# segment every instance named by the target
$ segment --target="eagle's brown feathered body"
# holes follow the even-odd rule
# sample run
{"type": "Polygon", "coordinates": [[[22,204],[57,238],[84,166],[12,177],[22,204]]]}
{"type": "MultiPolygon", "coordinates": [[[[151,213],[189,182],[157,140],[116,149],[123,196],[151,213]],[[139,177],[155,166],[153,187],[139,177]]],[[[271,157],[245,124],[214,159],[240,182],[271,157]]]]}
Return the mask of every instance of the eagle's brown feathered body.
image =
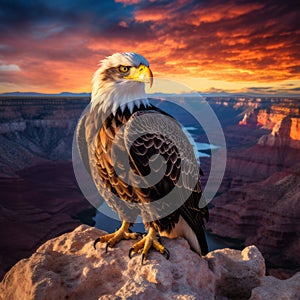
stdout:
{"type": "Polygon", "coordinates": [[[192,147],[181,127],[174,118],[142,99],[135,99],[131,105],[118,106],[112,113],[101,111],[101,101],[93,105],[81,123],[84,127],[86,144],[88,155],[88,167],[100,193],[110,207],[117,211],[121,220],[132,220],[140,214],[144,221],[145,227],[153,226],[161,235],[172,237],[183,236],[189,241],[191,248],[200,254],[205,255],[208,251],[204,230],[204,219],[208,219],[208,211],[206,205],[200,205],[202,193],[200,181],[200,170],[198,164],[190,163],[196,158],[182,157],[183,153],[194,154],[192,147]],[[176,188],[178,192],[160,206],[156,207],[156,211],[142,210],[136,204],[145,204],[154,202],[161,199],[172,192],[176,188]],[[175,210],[166,215],[162,213],[171,203],[170,201],[181,203],[175,210]],[[156,173],[159,180],[152,184],[146,181],[151,172],[156,173]],[[172,141],[169,136],[176,136],[177,141],[172,141]],[[195,184],[189,183],[190,177],[195,184]],[[170,131],[170,135],[166,134],[166,129],[170,131]],[[156,218],[162,214],[163,218],[156,218]]]}

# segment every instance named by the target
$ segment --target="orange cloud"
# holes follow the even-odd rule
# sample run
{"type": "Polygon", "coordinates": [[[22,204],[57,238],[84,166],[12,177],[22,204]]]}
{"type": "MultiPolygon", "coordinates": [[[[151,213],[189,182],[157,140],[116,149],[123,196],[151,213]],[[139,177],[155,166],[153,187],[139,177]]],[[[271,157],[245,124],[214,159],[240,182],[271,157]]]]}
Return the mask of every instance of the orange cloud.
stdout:
{"type": "Polygon", "coordinates": [[[192,13],[192,17],[189,20],[193,25],[198,26],[203,22],[218,22],[222,20],[237,18],[248,13],[264,8],[264,4],[254,3],[242,3],[239,5],[233,2],[229,1],[225,3],[219,3],[219,1],[212,1],[213,3],[209,3],[209,6],[201,7],[201,4],[199,4],[197,9],[192,13]]]}
{"type": "MultiPolygon", "coordinates": [[[[35,23],[30,19],[23,23],[18,23],[10,30],[2,30],[0,46],[0,91],[27,90],[49,92],[74,91],[90,91],[90,81],[99,61],[114,52],[135,51],[147,57],[155,76],[175,78],[185,80],[189,79],[196,86],[197,80],[211,85],[205,89],[233,89],[233,85],[244,87],[250,82],[252,86],[257,86],[263,82],[273,83],[279,87],[281,82],[292,81],[295,92],[300,79],[299,54],[300,31],[297,27],[300,8],[289,7],[289,1],[223,1],[219,0],[205,1],[182,0],[176,1],[153,1],[119,0],[113,5],[118,5],[109,13],[96,14],[93,10],[83,8],[76,13],[72,12],[65,22],[56,20],[52,22],[43,20],[35,23]]],[[[5,21],[5,26],[10,23],[13,17],[5,21]]],[[[63,10],[64,17],[67,12],[63,10]]]]}

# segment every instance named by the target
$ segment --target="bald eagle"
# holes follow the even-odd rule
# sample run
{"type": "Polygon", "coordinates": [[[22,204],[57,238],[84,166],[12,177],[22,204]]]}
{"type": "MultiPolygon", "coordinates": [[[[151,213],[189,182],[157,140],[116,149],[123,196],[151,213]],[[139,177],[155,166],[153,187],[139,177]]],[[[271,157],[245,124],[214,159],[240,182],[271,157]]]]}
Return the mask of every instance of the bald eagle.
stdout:
{"type": "Polygon", "coordinates": [[[153,75],[148,62],[144,57],[135,53],[116,53],[103,60],[94,75],[90,107],[89,111],[81,119],[77,127],[77,142],[81,159],[89,172],[99,192],[108,204],[112,208],[119,214],[122,224],[116,232],[102,236],[96,239],[94,243],[95,249],[97,242],[106,243],[106,251],[123,239],[140,239],[130,248],[129,255],[130,259],[136,252],[142,252],[142,264],[146,259],[150,248],[154,248],[169,259],[169,252],[161,243],[160,236],[165,236],[170,238],[183,237],[188,241],[192,250],[202,255],[207,254],[208,249],[204,231],[204,219],[208,220],[208,210],[206,205],[200,205],[202,193],[200,181],[200,168],[196,161],[195,155],[189,140],[180,125],[174,118],[150,103],[145,92],[145,84],[152,85],[153,75]],[[130,229],[138,215],[142,217],[147,233],[142,236],[138,233],[132,232],[130,229]]]}

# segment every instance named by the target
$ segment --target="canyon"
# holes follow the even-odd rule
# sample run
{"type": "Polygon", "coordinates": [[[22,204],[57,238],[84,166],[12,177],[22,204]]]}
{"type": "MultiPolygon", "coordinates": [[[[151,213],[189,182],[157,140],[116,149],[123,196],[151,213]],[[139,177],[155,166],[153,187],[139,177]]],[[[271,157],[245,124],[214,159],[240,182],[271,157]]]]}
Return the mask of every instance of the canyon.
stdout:
{"type": "MultiPolygon", "coordinates": [[[[36,250],[38,246],[50,239],[63,233],[72,230],[81,223],[80,219],[83,211],[86,215],[94,214],[93,208],[82,194],[77,184],[72,167],[72,141],[75,127],[82,111],[88,103],[89,99],[47,98],[49,97],[35,98],[6,97],[0,99],[0,234],[1,243],[0,254],[0,278],[20,259],[28,256],[36,250]]],[[[91,223],[92,219],[85,222],[91,223]]]]}
{"type": "Polygon", "coordinates": [[[238,126],[224,128],[228,149],[228,156],[226,170],[219,195],[210,203],[210,220],[207,227],[210,231],[218,235],[230,237],[244,241],[245,246],[255,244],[263,254],[266,260],[269,274],[283,278],[288,277],[300,270],[300,241],[299,237],[300,227],[300,138],[299,134],[300,110],[299,102],[287,99],[279,103],[271,103],[266,107],[265,103],[256,102],[256,105],[250,106],[238,126]],[[243,135],[246,136],[239,141],[235,139],[243,135]],[[250,136],[246,133],[251,130],[250,136]],[[251,136],[251,141],[246,140],[251,136]],[[230,142],[232,136],[234,142],[230,142]]]}
{"type": "MultiPolygon", "coordinates": [[[[266,260],[267,272],[280,278],[287,278],[299,271],[300,261],[299,251],[300,213],[299,209],[300,191],[300,156],[299,99],[277,98],[209,97],[205,98],[219,119],[224,132],[227,148],[227,164],[222,184],[215,198],[209,203],[210,217],[207,228],[212,234],[241,241],[247,246],[254,244],[262,253],[266,260]]],[[[88,97],[0,97],[0,233],[1,245],[0,257],[1,263],[0,278],[20,259],[30,256],[41,244],[54,237],[72,230],[82,222],[93,222],[92,218],[94,211],[90,204],[83,196],[76,181],[72,166],[72,142],[75,127],[82,112],[89,102],[88,97]]],[[[210,157],[200,157],[201,167],[204,172],[203,183],[204,187],[210,170],[210,157]]],[[[196,142],[206,141],[205,133],[198,132],[196,142]]],[[[189,125],[189,120],[182,117],[182,121],[189,125]]]]}

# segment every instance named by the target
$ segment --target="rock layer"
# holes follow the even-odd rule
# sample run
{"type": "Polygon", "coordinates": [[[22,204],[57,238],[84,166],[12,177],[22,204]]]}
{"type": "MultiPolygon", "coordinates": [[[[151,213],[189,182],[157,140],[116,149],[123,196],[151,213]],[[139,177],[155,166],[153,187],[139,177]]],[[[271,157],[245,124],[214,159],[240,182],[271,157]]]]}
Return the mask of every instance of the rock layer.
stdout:
{"type": "Polygon", "coordinates": [[[277,123],[273,128],[271,133],[263,136],[259,139],[258,143],[259,145],[275,147],[289,147],[293,149],[300,149],[300,117],[293,117],[287,116],[277,123]]]}
{"type": "Polygon", "coordinates": [[[71,162],[60,162],[37,166],[23,171],[18,180],[8,178],[0,180],[0,239],[1,243],[0,252],[0,281],[9,268],[22,258],[30,256],[36,249],[36,248],[49,239],[61,234],[72,230],[81,223],[79,220],[74,218],[77,214],[91,207],[89,203],[84,197],[78,187],[75,179],[71,162]]]}
{"type": "Polygon", "coordinates": [[[300,168],[296,173],[284,172],[278,172],[266,180],[259,183],[249,184],[246,190],[243,186],[234,188],[222,195],[216,198],[213,202],[214,207],[211,211],[208,226],[214,233],[223,236],[245,240],[246,245],[254,244],[258,246],[268,261],[274,265],[282,267],[298,269],[300,265],[300,257],[298,249],[300,248],[300,242],[298,234],[300,231],[300,209],[299,205],[300,193],[300,168]],[[222,226],[218,225],[222,222],[222,226]]]}
{"type": "Polygon", "coordinates": [[[214,233],[224,237],[236,238],[244,240],[246,245],[254,244],[259,247],[267,261],[269,266],[297,271],[300,271],[300,241],[299,237],[300,227],[300,150],[286,146],[272,146],[259,144],[239,152],[230,152],[227,164],[226,174],[223,183],[223,193],[212,201],[212,207],[210,211],[210,220],[206,227],[214,233]]]}
{"type": "Polygon", "coordinates": [[[85,98],[72,99],[55,97],[27,98],[10,98],[0,97],[0,110],[1,114],[0,121],[0,142],[1,146],[0,159],[0,177],[13,178],[19,177],[17,171],[51,161],[63,161],[71,159],[72,141],[75,127],[80,116],[84,108],[88,105],[89,99],[85,98]]]}
{"type": "Polygon", "coordinates": [[[292,101],[284,103],[284,102],[265,108],[256,107],[245,115],[239,126],[228,127],[225,131],[227,142],[229,146],[241,137],[239,146],[235,148],[229,148],[226,171],[222,186],[220,190],[221,195],[212,200],[212,208],[210,212],[210,221],[207,226],[213,233],[226,237],[241,239],[245,241],[245,245],[255,244],[259,247],[267,261],[269,267],[274,267],[270,272],[280,277],[288,276],[300,270],[300,257],[299,253],[300,245],[299,233],[300,227],[300,210],[299,206],[300,196],[300,132],[299,103],[292,101]],[[248,130],[256,134],[257,144],[252,137],[252,143],[245,143],[244,135],[248,130]],[[263,132],[261,126],[268,128],[271,132],[263,132]],[[287,270],[284,276],[283,268],[287,270]],[[275,268],[282,269],[278,272],[275,268]]]}
{"type": "Polygon", "coordinates": [[[275,297],[271,299],[284,299],[280,297],[287,294],[286,287],[292,296],[286,299],[293,300],[300,296],[298,275],[287,281],[278,281],[282,289],[275,289],[271,285],[275,282],[273,278],[264,276],[265,268],[263,257],[255,246],[246,247],[243,251],[227,249],[212,251],[203,259],[190,250],[187,242],[181,238],[173,240],[163,239],[163,243],[171,252],[170,260],[166,260],[161,254],[153,251],[149,253],[148,259],[145,264],[141,267],[141,256],[137,254],[132,259],[128,259],[128,251],[133,241],[122,241],[114,248],[105,253],[105,245],[100,246],[95,251],[93,247],[93,240],[105,232],[83,225],[72,232],[51,240],[42,245],[30,258],[19,261],[6,275],[0,285],[0,298],[8,300],[13,299],[86,299],[196,299],[200,300],[221,299],[264,299],[259,297],[268,291],[275,297]]]}

